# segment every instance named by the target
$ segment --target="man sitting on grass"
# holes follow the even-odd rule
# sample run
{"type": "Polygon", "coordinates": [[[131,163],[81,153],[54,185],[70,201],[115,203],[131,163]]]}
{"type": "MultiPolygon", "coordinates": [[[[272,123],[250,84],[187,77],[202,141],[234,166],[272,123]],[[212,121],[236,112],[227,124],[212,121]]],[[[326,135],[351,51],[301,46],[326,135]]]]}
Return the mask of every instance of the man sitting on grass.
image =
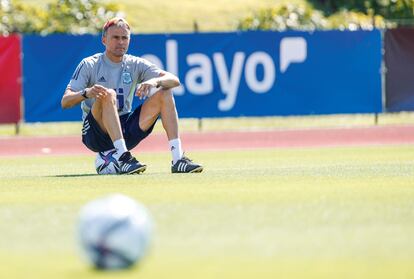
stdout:
{"type": "Polygon", "coordinates": [[[63,108],[69,108],[81,104],[83,116],[82,142],[91,150],[95,152],[102,152],[115,149],[114,156],[119,163],[119,174],[132,174],[144,172],[147,166],[141,163],[133,157],[129,151],[152,132],[159,115],[168,138],[172,156],[171,173],[184,173],[201,172],[204,168],[184,156],[178,132],[178,118],[175,103],[171,89],[180,85],[178,78],[174,75],[158,68],[153,64],[142,58],[126,54],[130,41],[130,28],[127,22],[121,18],[113,18],[103,26],[102,42],[105,47],[105,52],[93,55],[82,60],[76,69],[62,97],[61,104],[63,108]],[[145,99],[144,103],[131,112],[134,93],[141,99],[145,99]]]}

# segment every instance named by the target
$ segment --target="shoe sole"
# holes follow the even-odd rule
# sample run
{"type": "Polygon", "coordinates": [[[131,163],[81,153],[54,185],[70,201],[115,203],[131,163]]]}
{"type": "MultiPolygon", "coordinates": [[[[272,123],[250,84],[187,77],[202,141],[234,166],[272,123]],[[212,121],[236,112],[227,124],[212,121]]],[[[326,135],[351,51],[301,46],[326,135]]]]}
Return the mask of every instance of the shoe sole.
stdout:
{"type": "Polygon", "coordinates": [[[135,174],[139,174],[143,173],[146,169],[146,166],[143,166],[139,168],[131,171],[127,173],[123,173],[128,175],[135,174]]]}
{"type": "Polygon", "coordinates": [[[197,168],[192,170],[193,171],[185,172],[171,172],[174,173],[199,173],[203,171],[203,167],[201,166],[197,168]]]}
{"type": "Polygon", "coordinates": [[[202,168],[201,166],[189,172],[190,173],[199,173],[203,171],[203,166],[202,168]]]}

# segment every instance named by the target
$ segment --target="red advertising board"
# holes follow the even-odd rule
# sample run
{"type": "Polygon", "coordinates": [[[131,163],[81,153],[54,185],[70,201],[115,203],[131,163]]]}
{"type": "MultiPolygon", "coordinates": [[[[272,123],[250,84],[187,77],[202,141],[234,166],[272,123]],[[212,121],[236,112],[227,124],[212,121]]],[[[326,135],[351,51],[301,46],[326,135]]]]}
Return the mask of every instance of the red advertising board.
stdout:
{"type": "Polygon", "coordinates": [[[18,35],[12,35],[7,37],[0,37],[0,115],[0,123],[17,123],[20,119],[20,98],[22,89],[21,80],[22,75],[21,56],[21,37],[18,35]]]}

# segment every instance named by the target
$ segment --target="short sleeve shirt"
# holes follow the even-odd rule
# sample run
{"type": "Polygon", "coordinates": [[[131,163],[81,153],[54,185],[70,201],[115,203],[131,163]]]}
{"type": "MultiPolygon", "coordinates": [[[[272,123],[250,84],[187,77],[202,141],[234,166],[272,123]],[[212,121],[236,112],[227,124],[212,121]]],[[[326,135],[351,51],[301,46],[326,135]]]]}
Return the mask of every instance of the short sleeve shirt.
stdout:
{"type": "MultiPolygon", "coordinates": [[[[122,62],[116,63],[112,62],[104,53],[99,53],[84,59],[80,62],[72,76],[70,81],[67,87],[74,91],[79,91],[97,84],[104,86],[104,87],[114,89],[117,95],[117,103],[119,116],[130,112],[132,108],[132,103],[135,93],[137,85],[152,78],[158,77],[163,71],[150,62],[142,58],[128,54],[124,55],[122,62]]],[[[82,119],[84,119],[90,111],[95,99],[92,98],[82,101],[81,106],[83,112],[82,119]]]]}

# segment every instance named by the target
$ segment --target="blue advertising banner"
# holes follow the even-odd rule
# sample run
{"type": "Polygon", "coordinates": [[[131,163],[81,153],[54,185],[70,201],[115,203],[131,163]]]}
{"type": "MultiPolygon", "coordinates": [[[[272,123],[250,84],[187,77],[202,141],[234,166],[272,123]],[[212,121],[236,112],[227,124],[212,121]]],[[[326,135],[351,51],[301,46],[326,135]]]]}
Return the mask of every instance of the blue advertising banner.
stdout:
{"type": "MultiPolygon", "coordinates": [[[[358,31],[274,32],[251,32],[145,35],[132,35],[129,53],[144,57],[162,68],[179,76],[182,85],[174,91],[180,117],[197,117],[260,116],[326,114],[341,113],[373,113],[382,111],[381,92],[381,33],[377,30],[372,31],[358,31]]],[[[63,111],[60,107],[60,99],[73,72],[82,58],[105,50],[98,36],[86,35],[82,36],[56,35],[44,37],[31,35],[23,37],[24,67],[25,120],[29,122],[40,121],[63,121],[80,120],[81,115],[80,108],[71,109],[63,111]]],[[[135,106],[140,102],[136,99],[135,106]]]]}

